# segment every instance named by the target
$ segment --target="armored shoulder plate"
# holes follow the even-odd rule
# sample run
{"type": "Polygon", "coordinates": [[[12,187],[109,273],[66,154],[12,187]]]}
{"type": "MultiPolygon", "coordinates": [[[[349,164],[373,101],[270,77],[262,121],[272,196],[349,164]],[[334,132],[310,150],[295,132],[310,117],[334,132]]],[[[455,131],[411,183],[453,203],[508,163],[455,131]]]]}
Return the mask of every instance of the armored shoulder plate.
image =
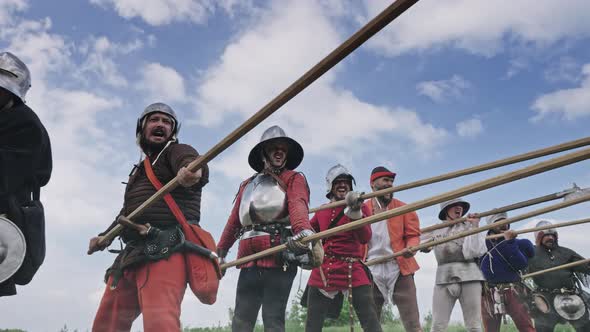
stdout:
{"type": "Polygon", "coordinates": [[[267,174],[259,174],[247,184],[242,194],[239,210],[240,223],[244,226],[281,222],[288,222],[288,218],[287,199],[286,194],[273,177],[267,174]]]}

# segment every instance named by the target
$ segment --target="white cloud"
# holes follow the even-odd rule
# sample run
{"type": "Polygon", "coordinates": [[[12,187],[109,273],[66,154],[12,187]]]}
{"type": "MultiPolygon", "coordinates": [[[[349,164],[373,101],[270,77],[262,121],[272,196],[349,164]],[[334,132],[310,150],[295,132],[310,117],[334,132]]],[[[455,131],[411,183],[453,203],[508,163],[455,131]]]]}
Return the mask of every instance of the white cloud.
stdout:
{"type": "Polygon", "coordinates": [[[567,120],[572,120],[590,115],[590,64],[585,64],[582,70],[583,79],[579,87],[559,90],[545,94],[537,98],[533,103],[531,107],[537,114],[532,119],[532,121],[538,121],[552,114],[560,115],[567,120]]]}
{"type": "Polygon", "coordinates": [[[129,54],[142,48],[144,44],[139,38],[126,43],[114,43],[106,37],[102,36],[100,37],[91,37],[84,41],[77,49],[82,55],[86,57],[84,62],[77,68],[76,76],[83,81],[89,81],[89,78],[93,78],[92,82],[99,82],[117,88],[126,87],[128,82],[117,65],[115,60],[117,56],[129,54]]]}
{"type": "MultiPolygon", "coordinates": [[[[91,3],[104,7],[113,7],[119,15],[127,19],[139,17],[149,24],[157,26],[167,24],[173,22],[187,22],[202,23],[206,22],[208,13],[212,11],[214,7],[214,3],[209,0],[152,0],[148,1],[136,0],[90,0],[91,3]]],[[[231,4],[231,2],[226,1],[226,3],[231,4]]]]}
{"type": "Polygon", "coordinates": [[[138,84],[138,88],[146,92],[149,96],[149,100],[161,100],[174,102],[175,101],[182,102],[186,100],[185,86],[183,77],[175,70],[173,68],[164,66],[158,63],[150,63],[145,65],[140,69],[142,78],[138,84]]]}
{"type": "MultiPolygon", "coordinates": [[[[197,107],[200,125],[216,126],[229,116],[247,117],[280,92],[340,43],[343,38],[336,32],[322,6],[312,1],[291,1],[277,4],[267,12],[263,13],[255,26],[239,35],[238,39],[226,48],[219,63],[208,70],[197,90],[197,107]],[[305,20],[306,28],[301,30],[298,24],[305,20]]],[[[359,100],[351,91],[335,88],[336,72],[330,71],[291,101],[272,117],[273,124],[278,123],[305,146],[306,154],[340,154],[345,148],[347,152],[362,150],[361,144],[374,143],[383,135],[395,138],[391,145],[411,143],[417,150],[428,149],[443,141],[447,134],[445,130],[424,122],[415,111],[399,107],[379,106],[359,100]]],[[[245,165],[246,155],[261,133],[262,129],[249,135],[219,161],[215,161],[215,169],[224,171],[228,176],[241,176],[250,174],[248,167],[235,167],[241,164],[245,165]],[[243,169],[239,175],[237,169],[243,169]]],[[[268,122],[259,127],[266,128],[272,124],[268,122]]]]}
{"type": "MultiPolygon", "coordinates": [[[[590,35],[590,22],[585,14],[590,11],[590,2],[583,0],[572,0],[567,2],[567,7],[560,2],[545,1],[541,4],[534,0],[511,1],[507,0],[490,1],[482,0],[450,0],[446,1],[426,0],[419,2],[370,41],[369,46],[381,53],[393,56],[408,52],[421,51],[443,47],[452,47],[462,49],[475,54],[491,56],[504,50],[504,41],[520,43],[533,43],[538,46],[548,45],[564,38],[580,38],[590,35]]],[[[364,0],[366,12],[371,19],[392,2],[384,0],[364,0]]]]}
{"type": "Polygon", "coordinates": [[[2,26],[13,22],[13,17],[15,12],[22,11],[26,9],[28,5],[26,0],[0,0],[0,26],[2,26]]]}
{"type": "Polygon", "coordinates": [[[478,119],[475,118],[463,121],[456,124],[456,130],[458,135],[462,137],[473,137],[477,136],[483,132],[483,127],[482,122],[478,119]]]}
{"type": "Polygon", "coordinates": [[[563,82],[574,83],[579,81],[581,77],[580,70],[580,65],[574,58],[567,56],[562,56],[557,62],[553,63],[545,70],[544,75],[545,79],[550,82],[554,83],[559,82],[563,82]]]}
{"type": "Polygon", "coordinates": [[[113,7],[117,14],[126,19],[139,18],[151,25],[156,26],[160,26],[177,22],[189,22],[197,24],[203,24],[207,22],[208,17],[214,13],[218,7],[226,12],[230,17],[235,16],[238,11],[243,12],[253,11],[255,7],[252,0],[152,0],[148,1],[136,0],[90,0],[90,3],[106,8],[113,7]]]}
{"type": "Polygon", "coordinates": [[[469,82],[459,75],[453,75],[450,79],[434,81],[426,81],[418,83],[416,87],[419,93],[428,97],[434,101],[440,103],[448,100],[452,98],[462,98],[464,90],[468,89],[471,85],[469,82]]]}

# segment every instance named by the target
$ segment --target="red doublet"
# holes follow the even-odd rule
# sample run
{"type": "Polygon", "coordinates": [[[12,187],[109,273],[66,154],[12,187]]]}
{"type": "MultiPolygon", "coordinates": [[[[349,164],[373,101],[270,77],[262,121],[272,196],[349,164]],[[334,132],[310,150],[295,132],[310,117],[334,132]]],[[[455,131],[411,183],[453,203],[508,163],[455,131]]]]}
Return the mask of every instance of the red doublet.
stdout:
{"type": "MultiPolygon", "coordinates": [[[[311,229],[309,221],[309,190],[304,176],[296,171],[290,170],[285,170],[278,176],[288,188],[286,193],[289,217],[293,233],[296,234],[305,229],[311,229]]],[[[239,217],[239,208],[243,191],[251,179],[247,179],[241,185],[232,210],[217,247],[228,252],[238,238],[242,227],[239,217]]],[[[240,241],[237,258],[244,257],[262,251],[280,244],[280,234],[273,235],[267,236],[258,236],[240,241]]],[[[238,268],[242,268],[255,266],[268,268],[279,266],[277,255],[271,255],[238,266],[238,268]]]]}
{"type": "MultiPolygon", "coordinates": [[[[366,271],[361,262],[364,254],[364,245],[371,239],[371,230],[370,225],[366,225],[357,229],[340,233],[327,238],[323,240],[323,246],[325,253],[325,257],[321,266],[312,270],[308,285],[329,291],[337,291],[349,289],[349,263],[341,258],[353,258],[351,278],[352,278],[352,287],[356,287],[364,285],[370,285],[371,283],[366,271]]],[[[329,226],[331,222],[345,207],[339,207],[337,208],[329,209],[318,211],[311,220],[311,224],[316,232],[325,231],[329,226]]],[[[347,224],[352,221],[344,214],[335,226],[347,224]]],[[[370,211],[366,205],[362,205],[362,211],[364,216],[370,215],[370,211]]]]}

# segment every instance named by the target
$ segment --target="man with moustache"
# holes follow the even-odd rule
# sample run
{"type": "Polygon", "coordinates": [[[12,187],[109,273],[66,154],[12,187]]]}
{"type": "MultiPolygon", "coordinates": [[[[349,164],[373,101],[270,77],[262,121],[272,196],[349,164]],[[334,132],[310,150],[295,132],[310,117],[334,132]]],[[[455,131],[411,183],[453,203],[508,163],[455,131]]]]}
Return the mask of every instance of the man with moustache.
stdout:
{"type": "MultiPolygon", "coordinates": [[[[297,272],[298,260],[295,255],[306,257],[311,251],[311,244],[303,244],[299,240],[314,233],[309,221],[309,189],[304,175],[294,170],[302,161],[304,153],[299,143],[286,135],[283,129],[278,126],[272,126],[263,133],[260,141],[250,152],[248,159],[249,164],[257,173],[241,183],[230,215],[218,244],[218,256],[223,259],[235,242],[239,239],[237,258],[245,257],[286,242],[289,252],[267,256],[238,266],[240,270],[236,294],[236,301],[232,323],[232,331],[253,331],[261,307],[265,331],[285,331],[285,312],[293,280],[297,272]]],[[[317,265],[321,264],[321,258],[314,256],[310,265],[317,265]]]]}
{"type": "MultiPolygon", "coordinates": [[[[409,213],[371,224],[372,235],[367,247],[367,261],[398,252],[403,252],[403,255],[397,257],[393,260],[369,266],[373,277],[373,289],[378,317],[380,318],[384,303],[391,300],[398,308],[405,330],[414,332],[422,331],[419,314],[414,278],[414,274],[419,268],[412,251],[407,248],[420,244],[420,225],[418,217],[414,211],[409,213]]],[[[396,174],[381,165],[372,170],[370,178],[370,184],[373,191],[377,191],[392,187],[396,174]]],[[[383,196],[375,197],[365,203],[372,215],[403,206],[403,202],[394,198],[392,193],[383,196]]]]}
{"type": "MultiPolygon", "coordinates": [[[[435,257],[438,263],[433,294],[433,318],[431,332],[446,332],[454,305],[458,299],[462,309],[465,327],[470,332],[481,332],[481,305],[483,276],[476,261],[480,257],[487,252],[484,232],[475,234],[438,245],[434,247],[435,257]]],[[[427,233],[422,236],[422,242],[435,240],[478,227],[480,219],[474,214],[468,214],[467,221],[427,233]]],[[[469,211],[470,204],[462,198],[458,198],[442,203],[438,217],[442,222],[449,222],[462,217],[469,211]]]]}
{"type": "Polygon", "coordinates": [[[41,188],[49,182],[52,170],[52,157],[50,139],[44,126],[33,110],[25,104],[25,96],[31,86],[31,74],[26,64],[10,52],[0,52],[0,59],[0,296],[16,295],[16,285],[25,285],[30,282],[43,262],[45,255],[45,227],[44,210],[40,200],[41,188]]]}
{"type": "MultiPolygon", "coordinates": [[[[134,320],[142,313],[143,319],[144,331],[179,331],[181,327],[179,318],[181,305],[187,282],[187,275],[183,253],[178,250],[183,237],[179,223],[172,211],[164,200],[157,200],[133,222],[147,226],[147,235],[126,227],[120,236],[126,244],[106,273],[107,284],[92,327],[92,332],[129,331],[134,320]],[[153,254],[151,246],[162,247],[161,251],[153,254]]],[[[209,173],[207,165],[192,173],[186,166],[200,155],[191,145],[179,143],[177,137],[180,126],[177,116],[171,107],[163,103],[154,103],[147,107],[137,121],[136,132],[137,143],[145,155],[145,159],[133,168],[125,190],[123,208],[118,215],[127,216],[157,191],[148,178],[146,167],[150,165],[159,181],[166,184],[176,177],[180,186],[169,192],[189,224],[198,224],[200,220],[200,208],[202,188],[208,181],[209,173]]],[[[90,240],[88,254],[105,249],[108,243],[102,243],[101,238],[117,224],[119,220],[115,220],[108,229],[90,240]]]]}
{"type": "MultiPolygon", "coordinates": [[[[502,238],[486,239],[487,253],[480,258],[480,267],[485,278],[481,307],[485,332],[499,332],[501,327],[502,319],[508,313],[520,332],[534,332],[535,328],[524,301],[526,294],[526,290],[520,279],[521,273],[527,269],[529,259],[534,256],[534,248],[532,242],[526,239],[516,239],[517,235],[515,231],[510,230],[510,223],[490,229],[488,235],[504,234],[502,238]]],[[[487,221],[488,225],[508,218],[506,212],[488,216],[487,221]]]]}
{"type": "MultiPolygon", "coordinates": [[[[326,317],[331,307],[342,295],[340,293],[348,295],[349,313],[352,323],[353,307],[364,331],[378,332],[382,331],[374,303],[369,272],[362,262],[364,247],[371,237],[371,228],[369,224],[356,229],[340,233],[323,239],[323,246],[325,254],[323,264],[318,268],[313,269],[308,284],[307,318],[305,331],[310,332],[321,331],[326,317]]],[[[361,201],[359,193],[351,191],[354,183],[354,178],[344,166],[338,164],[329,170],[326,177],[326,197],[332,202],[346,199],[347,207],[339,207],[318,211],[311,220],[311,224],[316,232],[326,231],[331,228],[343,225],[369,215],[370,211],[361,201]]],[[[341,301],[336,307],[341,307],[341,301]]]]}
{"type": "MultiPolygon", "coordinates": [[[[582,285],[588,287],[590,279],[590,264],[585,264],[542,274],[532,278],[537,287],[536,291],[540,293],[548,302],[551,310],[547,313],[542,313],[536,310],[532,312],[537,332],[552,332],[557,324],[569,323],[578,331],[590,331],[590,323],[588,308],[590,295],[582,289],[582,285]]],[[[557,232],[554,228],[535,232],[536,241],[535,256],[529,262],[529,269],[530,273],[585,259],[581,255],[570,249],[559,245],[557,232]]],[[[540,221],[535,227],[551,225],[550,221],[540,221]]]]}

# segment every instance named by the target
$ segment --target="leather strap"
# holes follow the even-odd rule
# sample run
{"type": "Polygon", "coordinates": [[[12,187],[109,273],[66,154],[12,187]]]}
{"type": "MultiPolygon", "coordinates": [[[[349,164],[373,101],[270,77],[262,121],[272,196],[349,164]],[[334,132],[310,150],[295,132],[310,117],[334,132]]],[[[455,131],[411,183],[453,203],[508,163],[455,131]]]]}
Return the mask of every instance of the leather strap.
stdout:
{"type": "MultiPolygon", "coordinates": [[[[167,193],[164,197],[164,199],[173,214],[177,220],[183,227],[187,227],[188,223],[184,215],[170,193],[167,193]]],[[[157,190],[160,190],[163,186],[161,182],[158,179],[153,171],[151,164],[148,157],[146,157],[143,162],[147,177],[157,190]]]]}

